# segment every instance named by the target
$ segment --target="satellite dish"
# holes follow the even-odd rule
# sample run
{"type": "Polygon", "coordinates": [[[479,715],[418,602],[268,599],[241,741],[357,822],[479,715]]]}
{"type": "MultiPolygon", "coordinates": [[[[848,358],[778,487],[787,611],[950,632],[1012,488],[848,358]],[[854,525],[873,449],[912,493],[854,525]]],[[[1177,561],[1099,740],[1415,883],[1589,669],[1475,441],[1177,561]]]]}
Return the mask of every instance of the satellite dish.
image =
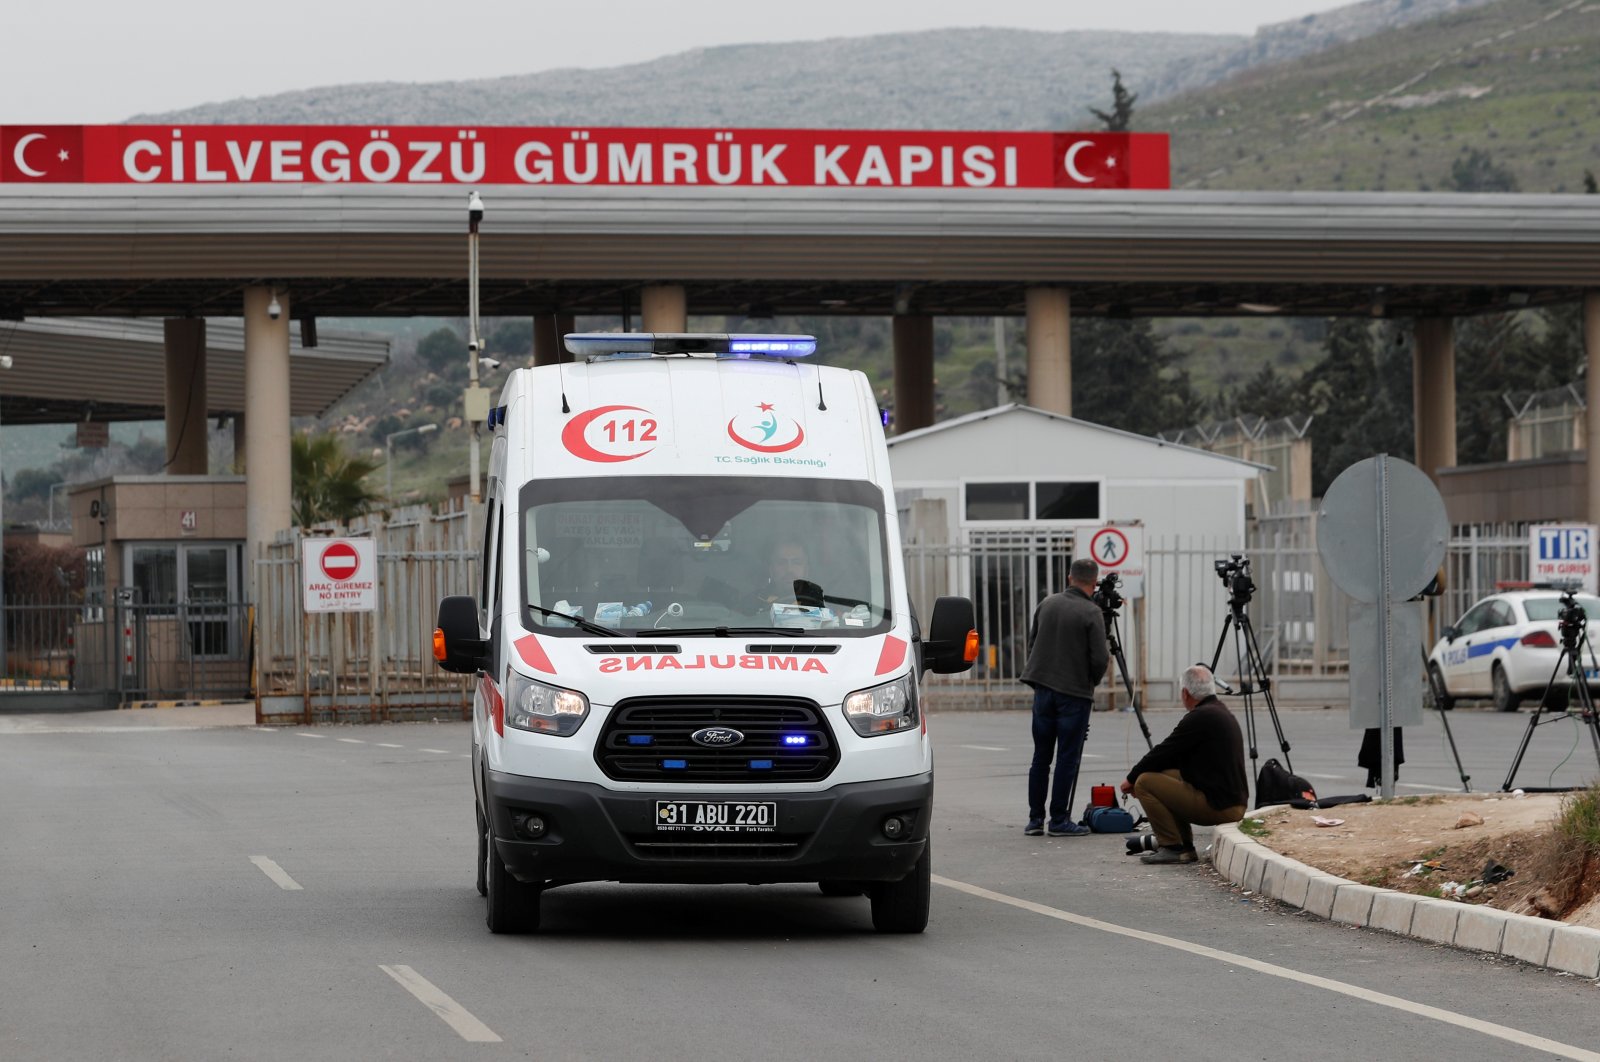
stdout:
{"type": "Polygon", "coordinates": [[[1390,603],[1404,602],[1418,595],[1433,580],[1445,558],[1450,527],[1443,500],[1433,482],[1413,464],[1382,454],[1353,464],[1338,476],[1325,495],[1317,516],[1317,549],[1327,573],[1337,586],[1356,601],[1371,604],[1381,603],[1383,579],[1380,478],[1386,480],[1390,603]]]}

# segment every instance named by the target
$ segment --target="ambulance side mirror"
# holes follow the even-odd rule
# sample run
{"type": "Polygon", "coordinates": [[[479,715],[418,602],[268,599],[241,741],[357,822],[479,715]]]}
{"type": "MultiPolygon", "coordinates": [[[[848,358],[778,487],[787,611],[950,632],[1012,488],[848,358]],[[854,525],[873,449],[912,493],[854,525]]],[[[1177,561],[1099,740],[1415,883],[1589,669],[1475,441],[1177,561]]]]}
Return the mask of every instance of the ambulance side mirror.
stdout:
{"type": "Polygon", "coordinates": [[[927,637],[920,645],[922,669],[941,674],[954,674],[969,671],[977,657],[979,643],[973,603],[966,597],[939,597],[935,603],[927,637]]]}
{"type": "Polygon", "coordinates": [[[482,637],[478,622],[477,602],[471,596],[448,596],[439,601],[438,623],[433,636],[434,655],[441,669],[453,673],[472,674],[489,667],[488,641],[482,637]]]}

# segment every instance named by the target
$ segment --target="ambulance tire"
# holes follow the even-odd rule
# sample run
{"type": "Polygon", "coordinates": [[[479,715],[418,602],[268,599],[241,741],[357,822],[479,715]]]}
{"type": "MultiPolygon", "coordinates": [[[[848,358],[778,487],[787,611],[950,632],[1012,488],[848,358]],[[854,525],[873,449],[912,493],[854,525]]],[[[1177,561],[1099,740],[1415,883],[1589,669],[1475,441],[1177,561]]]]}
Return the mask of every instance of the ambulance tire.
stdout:
{"type": "Polygon", "coordinates": [[[873,883],[869,892],[873,925],[878,932],[910,934],[923,932],[928,924],[931,893],[931,839],[921,858],[908,875],[899,881],[873,883]]]}
{"type": "Polygon", "coordinates": [[[487,874],[488,842],[488,827],[481,808],[475,804],[475,816],[477,824],[477,855],[476,888],[480,896],[487,896],[488,890],[487,874]]]}
{"type": "Polygon", "coordinates": [[[820,892],[825,896],[834,897],[849,897],[861,895],[865,890],[861,884],[857,882],[841,880],[823,880],[818,883],[820,892]]]}
{"type": "Polygon", "coordinates": [[[541,891],[538,887],[518,881],[508,870],[498,854],[491,840],[487,847],[487,907],[486,924],[491,932],[497,934],[518,934],[535,932],[539,929],[541,891]]]}

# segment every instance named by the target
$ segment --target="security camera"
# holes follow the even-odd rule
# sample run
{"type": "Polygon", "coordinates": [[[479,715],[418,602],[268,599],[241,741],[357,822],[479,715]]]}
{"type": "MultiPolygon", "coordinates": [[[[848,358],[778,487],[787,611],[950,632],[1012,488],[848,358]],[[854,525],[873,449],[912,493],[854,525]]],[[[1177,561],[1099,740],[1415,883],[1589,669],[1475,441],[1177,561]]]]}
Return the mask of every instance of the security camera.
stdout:
{"type": "Polygon", "coordinates": [[[267,315],[272,320],[278,320],[282,314],[282,307],[275,292],[274,292],[267,307],[267,315]]]}
{"type": "Polygon", "coordinates": [[[502,363],[500,360],[488,357],[480,357],[478,362],[480,369],[486,372],[491,372],[499,368],[502,363]]]}

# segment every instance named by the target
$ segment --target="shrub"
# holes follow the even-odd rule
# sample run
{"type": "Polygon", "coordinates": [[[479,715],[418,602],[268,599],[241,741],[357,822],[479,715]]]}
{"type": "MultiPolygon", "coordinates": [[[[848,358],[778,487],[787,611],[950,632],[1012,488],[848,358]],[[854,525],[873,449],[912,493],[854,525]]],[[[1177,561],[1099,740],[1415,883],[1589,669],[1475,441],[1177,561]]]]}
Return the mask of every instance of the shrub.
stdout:
{"type": "Polygon", "coordinates": [[[1576,791],[1565,798],[1558,821],[1558,830],[1565,839],[1593,854],[1600,855],[1600,783],[1596,783],[1585,790],[1576,791]]]}

